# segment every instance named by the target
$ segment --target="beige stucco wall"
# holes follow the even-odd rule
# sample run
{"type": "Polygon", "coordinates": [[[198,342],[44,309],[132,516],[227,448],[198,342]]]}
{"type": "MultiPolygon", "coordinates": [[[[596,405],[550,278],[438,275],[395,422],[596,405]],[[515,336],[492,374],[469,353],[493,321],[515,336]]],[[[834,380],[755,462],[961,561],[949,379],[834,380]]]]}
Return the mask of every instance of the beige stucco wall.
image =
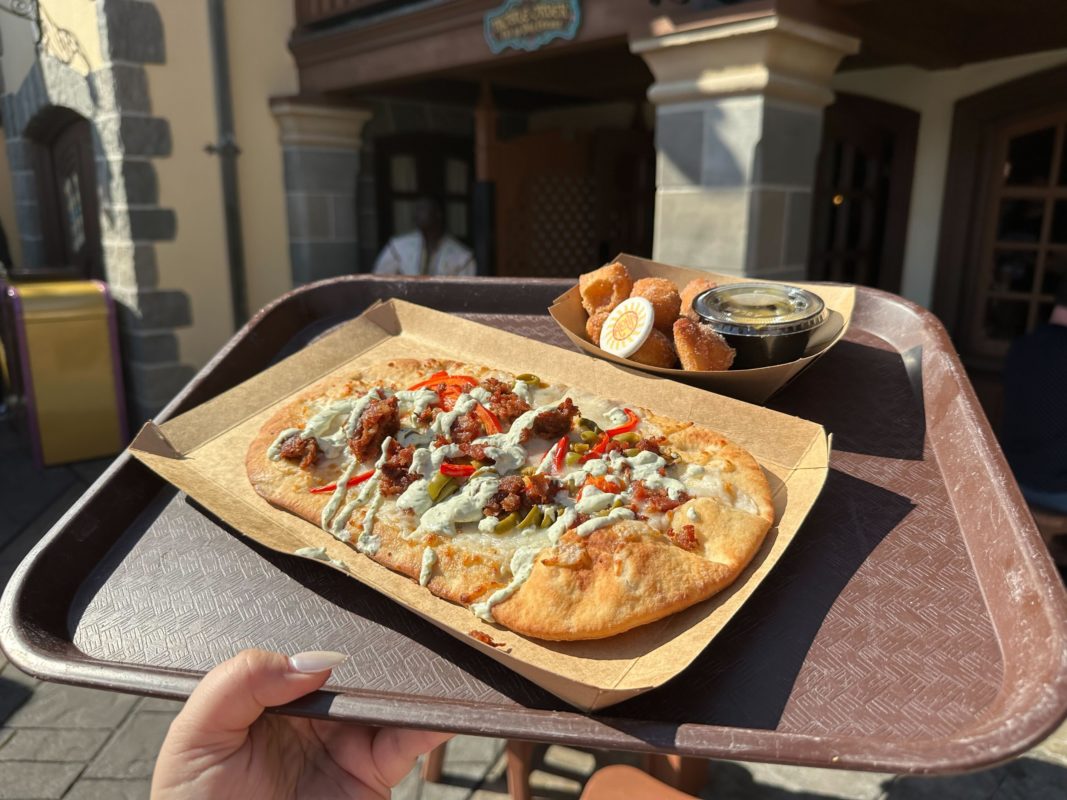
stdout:
{"type": "Polygon", "coordinates": [[[219,168],[216,157],[203,151],[206,144],[216,142],[216,118],[213,101],[212,63],[206,3],[163,2],[155,4],[162,18],[166,47],[166,63],[146,66],[153,115],[165,118],[170,126],[172,149],[170,156],[152,159],[157,172],[161,207],[173,209],[178,220],[175,240],[159,242],[156,247],[160,289],[180,289],[190,297],[193,325],[176,331],[181,362],[202,367],[233,332],[219,168]]]}
{"type": "Polygon", "coordinates": [[[931,71],[910,67],[897,67],[835,74],[832,85],[835,90],[868,96],[914,109],[921,114],[909,216],[901,294],[925,306],[931,305],[954,106],[957,100],[1020,77],[1067,62],[1067,50],[1057,50],[973,64],[950,70],[931,71]]]}
{"type": "MultiPolygon", "coordinates": [[[[43,34],[41,44],[42,50],[62,60],[79,73],[85,75],[101,66],[102,60],[97,22],[98,5],[84,0],[40,0],[43,34]]],[[[7,13],[0,13],[0,34],[3,44],[3,54],[0,60],[4,81],[8,91],[18,90],[37,57],[36,30],[32,21],[7,13]]]]}
{"type": "Polygon", "coordinates": [[[101,53],[97,20],[99,9],[97,3],[80,0],[41,0],[40,5],[43,32],[42,46],[44,51],[58,58],[82,75],[87,75],[92,71],[100,68],[103,61],[101,53]]]}
{"type": "MultiPolygon", "coordinates": [[[[175,210],[178,231],[174,241],[157,243],[160,288],[184,290],[191,300],[193,325],[177,331],[181,362],[201,367],[233,333],[231,300],[220,172],[217,157],[206,153],[203,147],[218,140],[214,82],[207,4],[157,3],[166,37],[166,64],[146,66],[153,114],[169,121],[173,146],[171,156],[153,160],[159,179],[161,207],[175,210]]],[[[293,26],[292,3],[262,3],[255,0],[232,0],[226,7],[236,141],[241,151],[237,163],[249,312],[253,312],[292,286],[284,195],[282,154],[269,104],[270,96],[296,93],[298,77],[285,44],[293,26]]]]}
{"type": "Polygon", "coordinates": [[[283,161],[277,126],[270,111],[269,97],[295,94],[298,89],[297,73],[286,44],[294,24],[292,2],[263,2],[259,0],[231,0],[226,4],[236,140],[242,152],[238,160],[238,172],[249,308],[251,314],[292,286],[283,178],[283,161]]]}

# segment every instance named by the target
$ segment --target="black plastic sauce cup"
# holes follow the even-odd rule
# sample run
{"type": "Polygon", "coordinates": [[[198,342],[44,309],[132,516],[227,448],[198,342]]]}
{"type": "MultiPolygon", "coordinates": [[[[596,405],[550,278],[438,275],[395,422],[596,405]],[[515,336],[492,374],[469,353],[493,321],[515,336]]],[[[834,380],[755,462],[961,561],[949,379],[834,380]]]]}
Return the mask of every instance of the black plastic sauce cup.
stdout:
{"type": "Polygon", "coordinates": [[[693,309],[702,320],[725,338],[737,352],[732,369],[747,369],[782,364],[798,359],[803,355],[813,331],[826,321],[828,315],[823,300],[817,295],[802,288],[781,284],[757,283],[736,283],[722,285],[701,293],[694,298],[693,309]]]}

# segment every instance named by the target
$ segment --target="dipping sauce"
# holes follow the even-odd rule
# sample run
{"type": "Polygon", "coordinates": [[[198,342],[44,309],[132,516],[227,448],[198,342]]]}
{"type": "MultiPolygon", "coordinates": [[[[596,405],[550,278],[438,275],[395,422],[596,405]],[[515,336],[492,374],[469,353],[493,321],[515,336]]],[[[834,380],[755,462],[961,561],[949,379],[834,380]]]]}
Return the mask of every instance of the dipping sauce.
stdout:
{"type": "Polygon", "coordinates": [[[780,284],[754,283],[734,283],[716,287],[695,296],[692,308],[702,320],[723,336],[737,352],[732,369],[747,369],[786,363],[802,357],[813,331],[826,321],[828,315],[823,300],[817,295],[802,288],[780,284]]]}

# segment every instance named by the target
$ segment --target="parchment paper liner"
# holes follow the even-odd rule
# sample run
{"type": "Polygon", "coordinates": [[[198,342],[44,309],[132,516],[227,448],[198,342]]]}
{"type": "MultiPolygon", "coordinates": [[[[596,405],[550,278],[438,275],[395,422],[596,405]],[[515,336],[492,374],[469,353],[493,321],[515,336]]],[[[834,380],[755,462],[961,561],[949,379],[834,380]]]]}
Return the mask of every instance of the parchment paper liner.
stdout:
{"type": "Polygon", "coordinates": [[[322,547],[353,576],[575,706],[588,710],[602,708],[655,688],[681,672],[703,650],[763,579],[796,533],[822,487],[828,470],[829,440],[820,425],[616,366],[402,301],[394,300],[375,306],[302,351],[205,404],[159,426],[149,421],[130,446],[134,456],[243,534],[269,548],[288,554],[302,547],[322,547]],[[435,597],[413,581],[371,561],[313,525],[271,506],[253,492],[243,465],[248,444],[274,407],[329,374],[342,374],[352,366],[401,357],[452,357],[520,373],[527,372],[666,415],[706,424],[751,451],[764,467],[774,491],[777,524],[752,562],[733,585],[715,597],[668,618],[609,639],[566,643],[537,641],[480,621],[465,608],[435,597]],[[505,646],[499,649],[479,642],[468,634],[480,630],[505,646]]]}

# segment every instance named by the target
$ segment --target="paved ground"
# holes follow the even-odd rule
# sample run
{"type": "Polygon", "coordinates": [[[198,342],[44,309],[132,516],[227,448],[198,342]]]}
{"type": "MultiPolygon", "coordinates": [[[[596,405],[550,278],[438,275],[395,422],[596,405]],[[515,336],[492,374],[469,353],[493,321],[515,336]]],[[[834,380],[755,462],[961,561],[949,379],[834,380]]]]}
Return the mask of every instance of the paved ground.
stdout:
{"type": "MultiPolygon", "coordinates": [[[[177,703],[42,683],[22,674],[0,654],[0,800],[42,798],[118,800],[146,798],[153,763],[177,703]]],[[[970,775],[935,779],[901,778],[889,775],[724,762],[709,765],[708,783],[700,796],[727,800],[848,798],[852,800],[961,800],[973,798],[1060,800],[1067,796],[1067,724],[1041,746],[1003,767],[970,775]]],[[[28,550],[97,477],[106,462],[91,462],[37,471],[11,429],[0,420],[0,589],[28,550]]],[[[396,790],[395,797],[410,800],[498,799],[506,797],[503,741],[462,736],[448,745],[443,781],[425,785],[413,771],[396,790]]],[[[579,796],[584,779],[598,766],[612,762],[635,762],[628,754],[595,753],[556,746],[539,748],[537,768],[531,778],[536,796],[561,800],[579,796]]]]}

